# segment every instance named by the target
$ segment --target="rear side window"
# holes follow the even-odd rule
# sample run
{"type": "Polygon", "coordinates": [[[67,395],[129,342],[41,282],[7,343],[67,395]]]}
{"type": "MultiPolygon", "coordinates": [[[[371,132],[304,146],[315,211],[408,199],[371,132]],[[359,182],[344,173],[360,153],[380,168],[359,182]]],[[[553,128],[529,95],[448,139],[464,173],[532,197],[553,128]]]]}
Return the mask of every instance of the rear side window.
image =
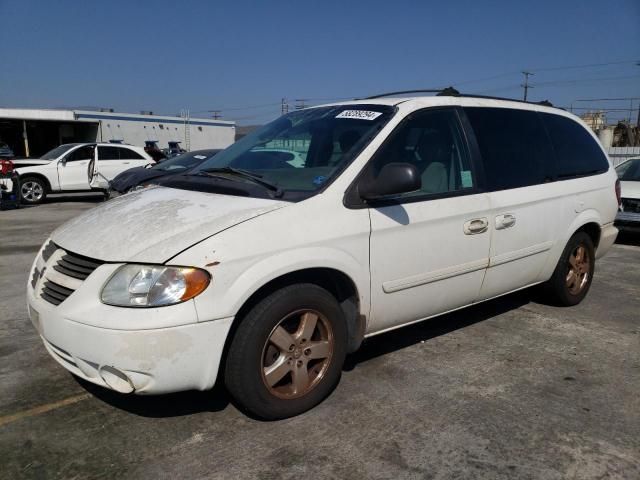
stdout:
{"type": "Polygon", "coordinates": [[[483,161],[488,191],[509,189],[539,184],[552,180],[554,172],[554,157],[550,142],[541,120],[536,112],[499,108],[486,108],[466,107],[465,111],[474,131],[483,161]]]}
{"type": "Polygon", "coordinates": [[[551,139],[557,160],[558,179],[564,179],[607,172],[609,166],[608,161],[597,142],[587,131],[583,126],[567,117],[545,113],[540,115],[551,139]]]}
{"type": "Polygon", "coordinates": [[[144,159],[141,155],[131,149],[118,147],[121,159],[134,160],[140,160],[144,159]]]}
{"type": "Polygon", "coordinates": [[[115,147],[111,147],[99,146],[98,149],[98,160],[119,160],[119,148],[115,147]]]}

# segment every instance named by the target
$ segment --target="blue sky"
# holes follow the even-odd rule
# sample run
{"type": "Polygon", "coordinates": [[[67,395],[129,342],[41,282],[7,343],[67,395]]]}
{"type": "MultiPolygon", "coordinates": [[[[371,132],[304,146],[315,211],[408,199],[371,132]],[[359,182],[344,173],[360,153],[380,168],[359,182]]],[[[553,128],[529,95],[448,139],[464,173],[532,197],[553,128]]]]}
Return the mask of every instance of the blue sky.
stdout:
{"type": "MultiPolygon", "coordinates": [[[[464,92],[521,97],[522,69],[533,70],[531,100],[548,99],[564,107],[581,98],[640,97],[640,43],[640,0],[494,1],[296,1],[107,1],[0,0],[0,106],[44,107],[101,106],[129,112],[144,110],[173,114],[186,107],[197,113],[219,108],[225,119],[235,119],[242,124],[263,122],[278,115],[281,97],[311,99],[309,103],[371,94],[383,91],[455,85],[464,92]],[[557,69],[549,68],[610,63],[614,65],[557,69]]],[[[607,107],[629,107],[629,102],[605,102],[607,107]]],[[[593,104],[581,102],[584,109],[593,104]]]]}

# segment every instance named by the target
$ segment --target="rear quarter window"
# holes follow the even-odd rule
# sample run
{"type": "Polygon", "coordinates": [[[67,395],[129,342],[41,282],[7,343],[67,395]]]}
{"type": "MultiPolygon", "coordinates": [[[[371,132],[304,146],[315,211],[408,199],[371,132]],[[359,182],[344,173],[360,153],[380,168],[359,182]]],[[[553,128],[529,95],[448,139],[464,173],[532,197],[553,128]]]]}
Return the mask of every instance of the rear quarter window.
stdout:
{"type": "Polygon", "coordinates": [[[557,161],[557,175],[559,180],[576,177],[607,172],[609,166],[608,161],[599,144],[582,125],[569,118],[558,115],[543,113],[541,117],[551,140],[557,161]]]}
{"type": "Polygon", "coordinates": [[[143,157],[139,154],[131,149],[119,147],[120,155],[120,159],[135,160],[144,160],[144,157],[143,157]]]}
{"type": "Polygon", "coordinates": [[[550,142],[542,122],[537,113],[533,111],[499,108],[468,107],[464,109],[473,129],[481,154],[488,190],[492,191],[516,188],[543,183],[552,179],[554,172],[554,157],[550,142]]]}

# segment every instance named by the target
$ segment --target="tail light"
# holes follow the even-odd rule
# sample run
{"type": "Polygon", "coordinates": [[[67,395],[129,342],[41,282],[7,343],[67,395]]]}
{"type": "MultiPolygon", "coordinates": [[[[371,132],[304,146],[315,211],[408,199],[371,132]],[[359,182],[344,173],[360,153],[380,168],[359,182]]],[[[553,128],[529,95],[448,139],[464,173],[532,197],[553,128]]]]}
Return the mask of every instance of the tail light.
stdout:
{"type": "Polygon", "coordinates": [[[14,165],[12,161],[10,160],[2,159],[4,160],[0,160],[0,173],[4,175],[6,175],[10,173],[14,170],[14,165]]]}
{"type": "Polygon", "coordinates": [[[615,185],[615,192],[618,205],[619,207],[621,204],[621,186],[620,181],[621,180],[617,179],[615,185]]]}

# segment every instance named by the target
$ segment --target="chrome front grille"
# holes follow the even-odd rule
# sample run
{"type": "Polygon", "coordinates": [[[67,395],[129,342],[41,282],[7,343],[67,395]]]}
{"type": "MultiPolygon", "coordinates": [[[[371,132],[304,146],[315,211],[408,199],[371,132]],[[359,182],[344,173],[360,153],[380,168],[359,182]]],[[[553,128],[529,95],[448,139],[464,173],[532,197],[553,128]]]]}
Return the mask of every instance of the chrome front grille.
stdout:
{"type": "Polygon", "coordinates": [[[51,263],[48,267],[43,266],[40,272],[36,267],[31,281],[33,288],[35,288],[39,278],[43,276],[40,291],[40,297],[46,301],[56,306],[65,301],[94,270],[104,263],[103,262],[70,252],[60,248],[52,242],[48,243],[42,252],[42,260],[46,263],[51,259],[51,263]],[[44,271],[48,268],[56,271],[57,275],[50,275],[44,271]]]}

